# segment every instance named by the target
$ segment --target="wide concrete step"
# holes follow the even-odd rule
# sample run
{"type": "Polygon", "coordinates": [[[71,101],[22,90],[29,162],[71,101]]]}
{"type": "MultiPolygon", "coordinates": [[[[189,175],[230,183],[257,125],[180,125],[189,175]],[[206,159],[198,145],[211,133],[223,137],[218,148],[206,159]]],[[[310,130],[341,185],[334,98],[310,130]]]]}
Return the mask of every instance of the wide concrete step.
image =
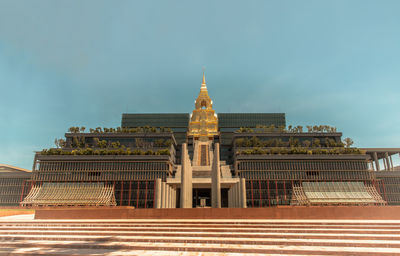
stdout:
{"type": "MultiPolygon", "coordinates": [[[[153,250],[126,250],[104,249],[95,249],[97,250],[81,248],[78,249],[70,248],[61,249],[33,247],[35,248],[17,248],[13,247],[5,248],[7,247],[0,248],[0,255],[9,255],[18,256],[33,255],[38,256],[36,255],[44,256],[42,255],[63,256],[67,255],[70,256],[74,256],[91,255],[95,256],[100,255],[107,255],[130,256],[134,255],[143,256],[174,256],[178,255],[185,256],[200,256],[198,255],[207,256],[243,256],[243,253],[222,253],[214,252],[210,253],[188,252],[165,251],[153,250]]],[[[282,253],[274,254],[267,254],[270,256],[304,256],[304,254],[280,254],[282,253]]],[[[245,256],[260,256],[260,254],[256,253],[246,253],[245,256]]]]}
{"type": "MultiPolygon", "coordinates": [[[[400,234],[400,230],[386,229],[359,229],[345,228],[341,229],[323,228],[318,229],[305,227],[306,228],[236,228],[229,227],[213,228],[191,227],[181,227],[177,228],[169,227],[140,227],[118,228],[87,227],[83,230],[97,232],[97,231],[118,232],[142,231],[144,232],[148,231],[159,232],[179,232],[183,233],[188,232],[210,232],[229,233],[233,232],[238,233],[297,233],[325,233],[348,234],[387,234],[398,235],[400,234]]],[[[33,229],[37,231],[49,231],[53,230],[74,231],[82,231],[82,229],[74,228],[42,228],[38,227],[33,229]]],[[[5,232],[5,229],[0,229],[0,232],[5,232]]],[[[11,229],[17,232],[17,229],[11,229]]]]}
{"type": "Polygon", "coordinates": [[[400,225],[400,220],[390,220],[386,221],[382,220],[283,220],[266,219],[258,220],[213,220],[213,221],[201,219],[191,220],[169,219],[162,220],[152,219],[154,220],[144,219],[114,220],[102,220],[102,221],[90,219],[91,220],[30,220],[18,221],[4,220],[0,219],[0,225],[15,224],[33,224],[37,225],[44,224],[54,225],[59,224],[88,225],[125,225],[148,224],[155,224],[159,225],[164,224],[196,224],[201,225],[212,224],[219,225],[217,224],[226,225],[268,225],[266,224],[292,225],[296,224],[301,225],[313,225],[311,224],[320,225],[372,225],[376,226],[387,225],[400,225]]]}
{"type": "Polygon", "coordinates": [[[347,247],[325,246],[306,246],[264,245],[245,245],[219,244],[193,243],[189,245],[182,243],[165,243],[143,242],[124,242],[92,241],[88,242],[66,241],[60,243],[57,241],[45,241],[30,240],[26,241],[2,242],[0,247],[9,248],[21,248],[34,247],[58,249],[80,249],[80,248],[97,250],[102,249],[127,250],[147,250],[162,251],[216,253],[220,252],[229,253],[244,253],[273,254],[289,254],[312,255],[375,255],[399,255],[400,250],[396,248],[375,248],[371,251],[371,247],[347,247]]]}
{"type": "Polygon", "coordinates": [[[313,246],[330,246],[353,247],[371,247],[396,248],[400,248],[400,241],[390,240],[391,241],[381,240],[359,240],[337,239],[312,239],[266,238],[228,238],[210,239],[210,237],[172,237],[146,236],[116,236],[82,235],[49,235],[37,235],[33,236],[25,235],[0,235],[0,240],[5,243],[11,241],[21,241],[25,240],[34,241],[72,241],[89,242],[93,241],[122,242],[140,242],[163,243],[184,243],[187,245],[195,243],[215,244],[254,245],[297,245],[302,246],[306,245],[313,246]]]}
{"type": "Polygon", "coordinates": [[[99,223],[85,224],[77,224],[73,223],[69,224],[61,223],[4,223],[0,225],[0,229],[27,228],[31,227],[40,228],[70,228],[68,229],[77,228],[104,228],[113,229],[122,228],[153,227],[171,227],[175,228],[180,227],[191,227],[214,228],[250,228],[254,229],[271,228],[303,228],[324,229],[322,228],[339,229],[347,228],[356,229],[387,229],[400,230],[400,225],[379,225],[355,224],[357,225],[349,224],[276,224],[224,224],[223,223],[217,224],[209,224],[195,223],[191,224],[181,223],[144,223],[122,224],[103,224],[99,223]]]}
{"type": "Polygon", "coordinates": [[[400,255],[400,221],[294,221],[290,220],[268,221],[236,221],[232,220],[220,221],[189,221],[173,220],[163,221],[155,220],[147,221],[135,220],[123,221],[103,220],[91,221],[79,220],[53,221],[49,220],[43,221],[0,221],[0,255],[3,251],[10,255],[88,255],[231,255],[326,255],[400,255]]]}
{"type": "Polygon", "coordinates": [[[211,237],[219,239],[224,237],[229,238],[282,238],[305,239],[336,239],[359,240],[400,240],[400,235],[384,234],[343,234],[321,233],[260,233],[254,234],[250,232],[248,233],[237,233],[233,232],[229,233],[211,232],[157,232],[147,231],[145,232],[141,231],[119,232],[111,232],[73,231],[68,232],[56,231],[50,231],[46,232],[40,231],[30,230],[24,231],[22,230],[18,232],[12,232],[8,231],[0,233],[2,235],[44,235],[48,236],[51,235],[56,235],[60,236],[65,235],[69,236],[76,235],[80,235],[85,236],[89,235],[94,236],[131,236],[129,237],[138,236],[143,236],[174,237],[211,237]]]}

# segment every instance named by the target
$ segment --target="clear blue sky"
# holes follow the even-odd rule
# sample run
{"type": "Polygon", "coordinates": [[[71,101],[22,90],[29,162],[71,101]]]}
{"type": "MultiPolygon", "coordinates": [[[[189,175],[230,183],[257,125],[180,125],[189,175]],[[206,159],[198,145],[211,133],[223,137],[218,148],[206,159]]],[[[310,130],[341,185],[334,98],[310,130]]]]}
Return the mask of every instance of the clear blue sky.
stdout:
{"type": "Polygon", "coordinates": [[[61,138],[70,126],[104,127],[118,127],[123,112],[191,112],[201,84],[202,66],[206,67],[207,84],[217,112],[285,112],[288,125],[326,124],[335,126],[347,137],[352,137],[358,147],[400,147],[400,1],[379,0],[341,1],[170,1],[10,1],[0,1],[0,162],[31,169],[34,152],[52,146],[55,138],[61,138]]]}

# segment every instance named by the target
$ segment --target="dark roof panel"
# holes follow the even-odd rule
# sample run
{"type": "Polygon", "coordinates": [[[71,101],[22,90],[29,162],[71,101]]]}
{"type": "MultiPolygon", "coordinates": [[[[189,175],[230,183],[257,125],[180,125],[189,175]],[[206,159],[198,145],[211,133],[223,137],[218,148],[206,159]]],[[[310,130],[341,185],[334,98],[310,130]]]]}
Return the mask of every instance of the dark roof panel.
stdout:
{"type": "MultiPolygon", "coordinates": [[[[265,125],[286,126],[285,115],[284,113],[218,113],[219,124],[219,128],[230,128],[251,127],[255,127],[258,125],[265,125]]],[[[187,128],[189,121],[189,114],[181,113],[165,113],[159,114],[123,114],[121,125],[123,127],[137,127],[150,126],[159,127],[182,128],[187,128]]]]}

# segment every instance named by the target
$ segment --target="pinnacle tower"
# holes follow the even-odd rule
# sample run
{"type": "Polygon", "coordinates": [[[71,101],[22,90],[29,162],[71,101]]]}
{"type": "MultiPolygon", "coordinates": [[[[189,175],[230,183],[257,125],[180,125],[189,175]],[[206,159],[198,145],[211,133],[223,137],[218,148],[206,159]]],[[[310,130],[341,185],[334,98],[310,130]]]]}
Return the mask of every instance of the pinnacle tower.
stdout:
{"type": "Polygon", "coordinates": [[[192,113],[189,124],[188,135],[192,136],[196,139],[202,137],[203,139],[207,137],[211,139],[214,135],[218,135],[218,119],[216,114],[212,107],[213,102],[212,101],[208,94],[208,90],[206,84],[205,76],[204,71],[201,85],[200,92],[195,102],[195,108],[192,113]]]}

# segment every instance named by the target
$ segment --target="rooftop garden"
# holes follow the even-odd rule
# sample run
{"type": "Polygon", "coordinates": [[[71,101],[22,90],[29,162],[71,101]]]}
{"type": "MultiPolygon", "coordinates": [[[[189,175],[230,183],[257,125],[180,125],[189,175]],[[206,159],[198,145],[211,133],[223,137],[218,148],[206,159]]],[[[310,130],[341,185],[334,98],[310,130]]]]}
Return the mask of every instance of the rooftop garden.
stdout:
{"type": "Polygon", "coordinates": [[[129,148],[121,148],[115,149],[108,148],[106,149],[81,148],[79,149],[67,150],[59,148],[44,149],[39,153],[42,155],[170,155],[170,151],[167,149],[162,149],[155,151],[151,150],[147,150],[137,149],[132,150],[129,148]]]}
{"type": "MultiPolygon", "coordinates": [[[[121,127],[113,128],[106,128],[98,127],[94,129],[90,127],[89,131],[91,133],[170,133],[173,131],[169,128],[161,127],[157,127],[146,126],[142,127],[130,128],[121,127]]],[[[86,129],[86,127],[81,126],[83,127],[70,127],[68,130],[69,133],[84,133],[86,129]]]]}
{"type": "Polygon", "coordinates": [[[253,136],[252,138],[239,138],[235,139],[235,146],[238,147],[303,147],[307,148],[312,147],[329,147],[327,148],[335,147],[349,147],[354,143],[350,138],[346,138],[341,142],[337,142],[333,139],[329,138],[326,138],[321,141],[320,139],[316,138],[312,140],[305,140],[301,141],[296,138],[290,137],[288,141],[284,141],[281,139],[275,139],[263,140],[257,137],[253,136]]]}
{"type": "Polygon", "coordinates": [[[157,139],[150,144],[142,139],[135,139],[136,148],[132,149],[123,145],[118,141],[113,142],[104,140],[100,140],[97,138],[93,139],[94,143],[91,145],[87,144],[84,137],[78,137],[74,136],[71,145],[68,147],[66,147],[66,141],[62,139],[55,139],[55,144],[57,148],[43,149],[39,154],[46,155],[170,155],[170,151],[169,148],[172,144],[172,140],[157,139]],[[149,149],[154,147],[161,148],[157,150],[149,149]]]}
{"type": "Polygon", "coordinates": [[[243,147],[247,149],[238,150],[236,153],[240,155],[251,155],[255,154],[260,155],[281,155],[296,154],[319,155],[330,155],[353,154],[365,154],[365,152],[357,148],[351,148],[354,142],[351,138],[346,138],[341,142],[337,142],[333,139],[325,138],[321,143],[321,139],[316,138],[311,141],[307,140],[300,142],[300,140],[296,138],[290,137],[288,141],[283,141],[280,139],[276,139],[262,140],[257,137],[250,138],[239,138],[235,140],[235,146],[239,148],[243,147]]]}
{"type": "Polygon", "coordinates": [[[306,127],[308,133],[335,133],[337,132],[337,128],[332,126],[324,125],[307,126],[304,128],[303,126],[297,125],[299,126],[295,126],[289,125],[286,130],[285,126],[279,126],[277,127],[274,125],[267,126],[263,125],[258,125],[254,128],[246,127],[242,127],[235,132],[240,133],[292,133],[306,133],[305,129],[306,127]]]}
{"type": "Polygon", "coordinates": [[[265,149],[258,147],[242,150],[237,150],[236,154],[241,155],[286,155],[295,154],[318,155],[332,155],[355,154],[365,154],[365,152],[357,148],[316,148],[294,147],[289,148],[285,147],[281,147],[269,148],[265,149]]]}

